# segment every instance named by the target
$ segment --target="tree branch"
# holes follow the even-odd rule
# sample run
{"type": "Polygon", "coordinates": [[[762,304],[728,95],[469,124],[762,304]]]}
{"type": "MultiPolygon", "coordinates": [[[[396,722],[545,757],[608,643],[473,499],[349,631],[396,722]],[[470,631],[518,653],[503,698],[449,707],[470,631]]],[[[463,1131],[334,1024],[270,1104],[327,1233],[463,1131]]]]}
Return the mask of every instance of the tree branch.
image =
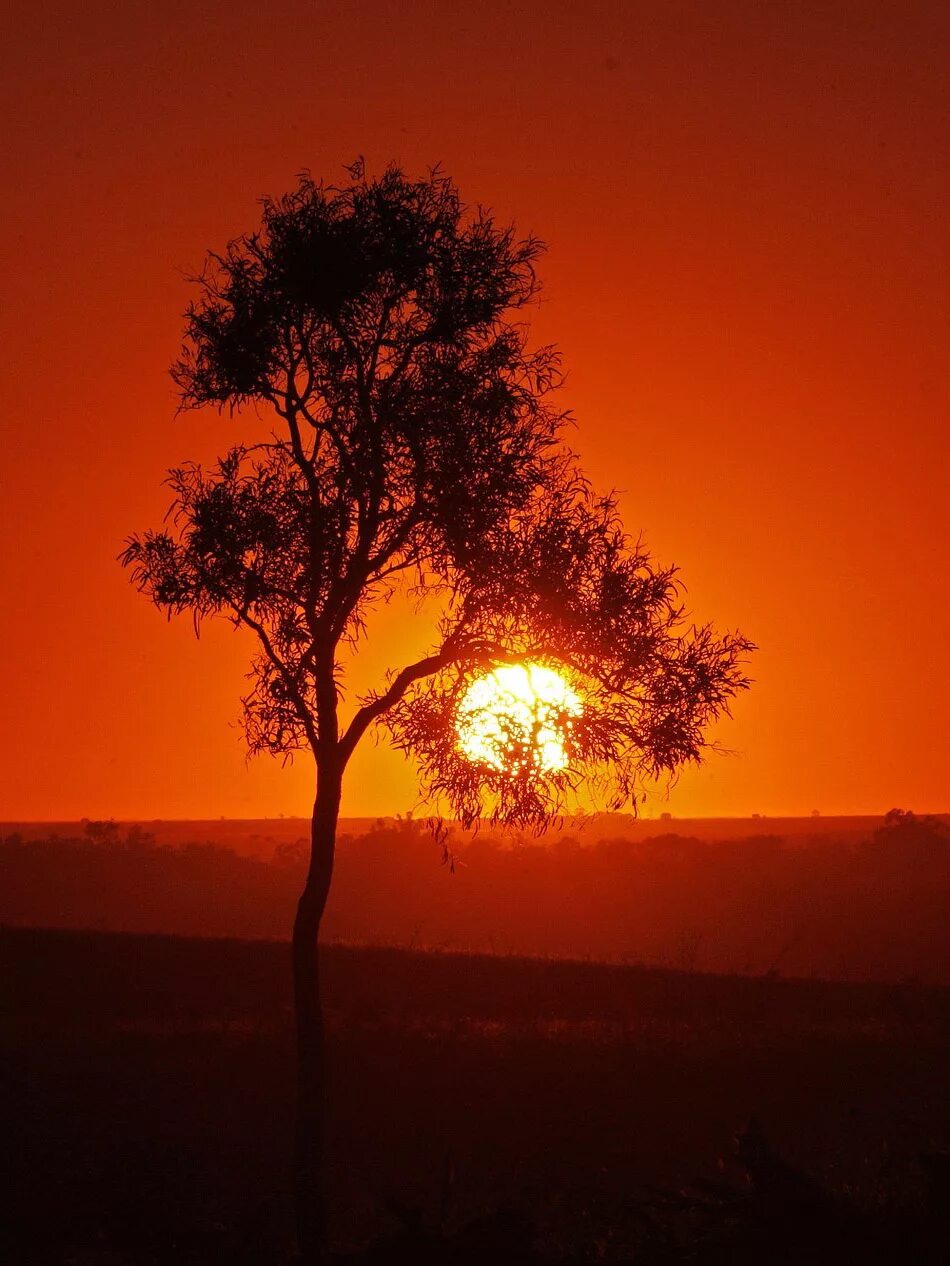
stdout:
{"type": "Polygon", "coordinates": [[[453,661],[454,653],[443,650],[406,667],[398,674],[385,692],[365,705],[355,714],[340,741],[340,746],[344,761],[348,760],[357,744],[371,724],[399,701],[414,682],[432,675],[446,667],[453,661]]]}
{"type": "Polygon", "coordinates": [[[255,633],[268,658],[277,670],[291,694],[298,716],[313,750],[316,754],[319,744],[319,736],[313,724],[313,719],[297,681],[285,662],[276,651],[265,627],[251,617],[246,609],[234,608],[238,619],[255,633]]]}
{"type": "Polygon", "coordinates": [[[401,670],[384,693],[372,699],[355,714],[340,741],[344,762],[348,760],[356,746],[371,724],[401,700],[412,684],[462,661],[477,662],[490,662],[507,657],[507,652],[501,647],[485,642],[467,642],[460,645],[451,636],[435,654],[425,657],[401,670]]]}

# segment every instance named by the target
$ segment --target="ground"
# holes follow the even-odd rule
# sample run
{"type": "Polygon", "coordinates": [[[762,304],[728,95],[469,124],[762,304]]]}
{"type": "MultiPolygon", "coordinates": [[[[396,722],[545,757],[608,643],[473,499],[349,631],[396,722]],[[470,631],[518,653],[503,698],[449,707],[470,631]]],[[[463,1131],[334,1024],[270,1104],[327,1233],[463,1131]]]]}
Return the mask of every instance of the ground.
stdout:
{"type": "MultiPolygon", "coordinates": [[[[872,1217],[878,1249],[890,1232],[935,1234],[925,1215],[929,1171],[950,1143],[950,991],[916,985],[881,986],[713,976],[596,964],[330,946],[325,971],[331,1033],[330,1196],[336,1251],[381,1253],[380,1237],[399,1235],[421,1262],[420,1243],[458,1246],[480,1218],[511,1210],[533,1251],[564,1258],[655,1261],[710,1261],[721,1236],[750,1233],[750,1197],[766,1191],[778,1164],[778,1205],[811,1191],[825,1192],[856,1237],[872,1217]],[[757,1178],[747,1152],[752,1116],[766,1160],[757,1178]]],[[[282,944],[4,929],[0,935],[4,1136],[17,1164],[4,1189],[6,1260],[21,1263],[278,1263],[290,1256],[288,1149],[292,1078],[288,947],[282,944]]],[[[817,1235],[830,1244],[826,1205],[817,1235]]]]}

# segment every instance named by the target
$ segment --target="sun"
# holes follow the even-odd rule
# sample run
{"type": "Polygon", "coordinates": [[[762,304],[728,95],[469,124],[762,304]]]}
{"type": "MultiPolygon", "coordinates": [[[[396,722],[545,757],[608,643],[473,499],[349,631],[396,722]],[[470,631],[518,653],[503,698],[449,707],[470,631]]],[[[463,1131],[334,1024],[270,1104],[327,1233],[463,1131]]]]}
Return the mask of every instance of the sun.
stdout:
{"type": "Polygon", "coordinates": [[[584,711],[579,696],[558,672],[543,665],[531,663],[503,664],[474,680],[466,690],[458,706],[456,720],[459,750],[473,763],[486,765],[496,770],[520,773],[527,769],[540,773],[550,773],[565,769],[569,760],[566,744],[573,722],[584,711]]]}

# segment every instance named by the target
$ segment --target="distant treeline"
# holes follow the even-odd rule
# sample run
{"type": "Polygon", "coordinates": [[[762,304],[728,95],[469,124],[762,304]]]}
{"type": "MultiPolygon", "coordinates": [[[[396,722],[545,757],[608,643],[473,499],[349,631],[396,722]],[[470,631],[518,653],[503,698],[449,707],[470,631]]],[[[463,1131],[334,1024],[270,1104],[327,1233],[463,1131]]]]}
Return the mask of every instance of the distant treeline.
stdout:
{"type": "MultiPolygon", "coordinates": [[[[702,840],[676,835],[582,843],[569,835],[507,845],[483,836],[459,846],[453,871],[425,828],[409,820],[386,823],[340,841],[335,882],[325,925],[328,940],[642,962],[695,970],[950,983],[950,829],[941,821],[894,810],[870,833],[857,839],[753,837],[734,841],[702,840]]],[[[265,862],[214,844],[162,845],[143,829],[92,822],[73,838],[0,837],[0,921],[7,924],[234,937],[287,939],[305,864],[305,840],[285,842],[265,862]]]]}

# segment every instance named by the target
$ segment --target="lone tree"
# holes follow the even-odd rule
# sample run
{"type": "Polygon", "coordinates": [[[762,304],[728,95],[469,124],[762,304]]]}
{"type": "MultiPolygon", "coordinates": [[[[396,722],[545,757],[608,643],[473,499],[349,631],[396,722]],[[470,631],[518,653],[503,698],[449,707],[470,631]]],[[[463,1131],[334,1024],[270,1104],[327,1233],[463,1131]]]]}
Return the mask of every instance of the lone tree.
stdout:
{"type": "Polygon", "coordinates": [[[256,444],[233,447],[210,471],[193,464],[171,471],[171,528],[131,536],[122,555],[136,585],[166,612],[223,617],[252,631],[258,642],[243,707],[250,752],[312,753],[316,776],[309,868],[292,933],[299,1071],[296,1207],[301,1258],[318,1261],[326,1239],[322,1198],[323,1035],[317,938],[329,891],[344,770],[358,742],[379,722],[418,763],[423,788],[466,825],[480,818],[543,830],[581,784],[592,784],[610,807],[635,806],[643,779],[671,773],[703,754],[706,728],[747,683],[740,664],[751,645],[741,637],[685,625],[674,568],[659,568],[623,531],[614,496],[596,496],[560,437],[566,415],[553,404],[560,361],[553,347],[530,349],[521,314],[539,291],[535,267],[543,245],[464,205],[450,179],[437,172],[413,181],[393,166],[375,180],[358,163],[339,187],[301,178],[293,193],[264,201],[261,228],[209,256],[186,320],[183,354],[171,371],[184,408],[266,406],[274,425],[256,444]],[[492,759],[474,759],[458,743],[459,707],[474,678],[499,666],[526,663],[556,667],[584,707],[551,702],[544,719],[563,735],[564,761],[537,760],[536,732],[499,725],[492,759]],[[366,634],[368,612],[399,588],[439,601],[440,618],[430,655],[394,667],[387,680],[343,716],[341,683],[366,634]]]}

